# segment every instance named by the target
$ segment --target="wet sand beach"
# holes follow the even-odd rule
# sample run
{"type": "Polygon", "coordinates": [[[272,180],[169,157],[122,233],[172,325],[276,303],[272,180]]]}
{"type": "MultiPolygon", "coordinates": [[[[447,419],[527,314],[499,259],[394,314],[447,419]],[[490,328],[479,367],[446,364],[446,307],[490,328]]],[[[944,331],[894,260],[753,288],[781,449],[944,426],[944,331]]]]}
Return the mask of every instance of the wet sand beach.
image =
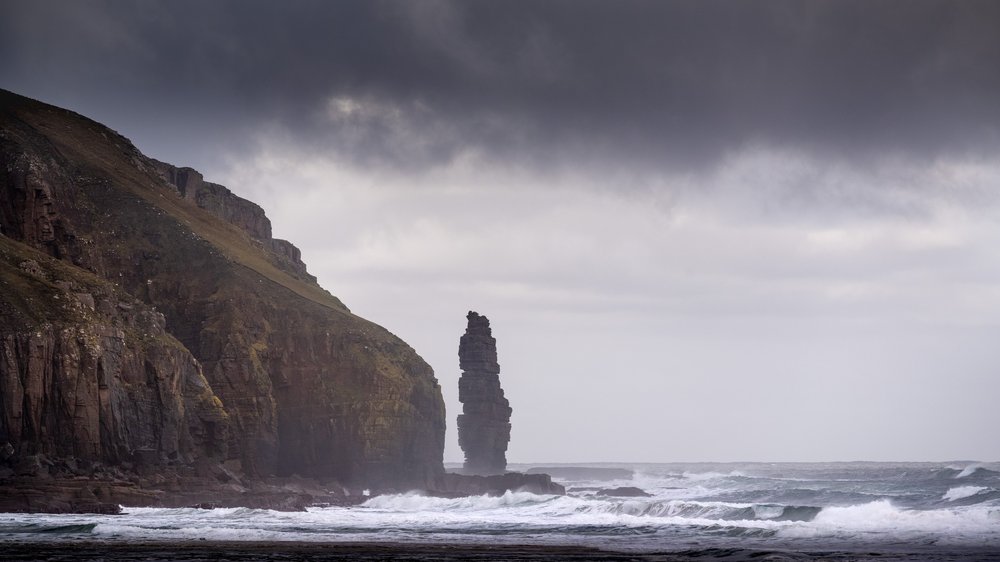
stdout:
{"type": "Polygon", "coordinates": [[[652,553],[630,553],[571,546],[435,544],[369,543],[237,542],[198,541],[125,543],[120,542],[16,542],[0,543],[0,560],[7,561],[43,560],[65,562],[104,561],[172,561],[191,562],[200,561],[227,562],[268,561],[360,561],[397,560],[425,562],[470,560],[489,561],[599,561],[673,562],[719,560],[733,561],[792,561],[819,560],[851,562],[870,561],[892,562],[913,561],[1000,561],[1000,553],[993,550],[969,548],[912,551],[868,552],[799,552],[755,550],[736,548],[715,548],[652,553]]]}

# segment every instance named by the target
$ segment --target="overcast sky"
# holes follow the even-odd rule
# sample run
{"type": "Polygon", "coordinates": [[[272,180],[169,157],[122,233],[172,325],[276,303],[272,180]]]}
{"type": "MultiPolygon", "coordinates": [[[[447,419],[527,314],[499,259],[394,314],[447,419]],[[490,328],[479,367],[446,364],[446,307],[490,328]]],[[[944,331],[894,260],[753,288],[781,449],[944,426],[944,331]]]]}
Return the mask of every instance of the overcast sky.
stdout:
{"type": "Polygon", "coordinates": [[[725,2],[543,1],[392,2],[94,1],[3,0],[0,4],[0,87],[79,111],[128,136],[149,156],[194,168],[266,208],[277,236],[293,241],[320,282],[356,312],[402,336],[434,367],[448,405],[447,461],[462,459],[456,438],[458,347],[468,309],[489,316],[498,343],[502,383],[513,408],[511,462],[600,461],[1000,460],[1000,53],[1000,2],[852,1],[725,2]]]}

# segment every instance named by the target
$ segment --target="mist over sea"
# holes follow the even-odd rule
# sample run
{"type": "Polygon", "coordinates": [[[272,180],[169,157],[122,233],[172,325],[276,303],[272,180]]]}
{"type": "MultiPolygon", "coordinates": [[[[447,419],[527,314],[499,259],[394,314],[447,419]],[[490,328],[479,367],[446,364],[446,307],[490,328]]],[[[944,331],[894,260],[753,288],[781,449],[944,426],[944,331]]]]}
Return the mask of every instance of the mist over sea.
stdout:
{"type": "Polygon", "coordinates": [[[116,543],[151,541],[264,541],[488,544],[578,545],[635,553],[684,553],[688,555],[759,551],[793,553],[903,553],[930,560],[944,553],[972,553],[982,559],[1000,552],[1000,464],[957,462],[953,463],[749,463],[512,465],[512,471],[550,466],[568,490],[567,496],[543,496],[516,492],[497,497],[434,498],[412,493],[376,496],[356,507],[312,507],[303,513],[248,509],[182,509],[126,508],[123,515],[0,514],[0,542],[105,541],[116,543]],[[603,496],[601,491],[632,486],[650,494],[646,497],[603,496]],[[581,472],[573,467],[602,468],[581,472]]]}

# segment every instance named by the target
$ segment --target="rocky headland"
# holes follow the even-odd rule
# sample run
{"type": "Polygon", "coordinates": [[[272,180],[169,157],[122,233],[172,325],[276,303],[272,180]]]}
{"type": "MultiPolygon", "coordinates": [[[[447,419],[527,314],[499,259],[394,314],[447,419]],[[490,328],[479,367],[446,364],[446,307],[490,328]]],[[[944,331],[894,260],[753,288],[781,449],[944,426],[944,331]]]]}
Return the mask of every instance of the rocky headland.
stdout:
{"type": "MultiPolygon", "coordinates": [[[[271,224],[261,208],[220,185],[206,182],[197,171],[149,159],[119,134],[81,115],[0,90],[0,511],[111,511],[118,505],[243,505],[295,509],[311,502],[357,502],[359,490],[475,491],[477,484],[445,474],[442,464],[445,428],[444,401],[432,370],[410,346],[383,328],[356,315],[315,282],[293,244],[271,237],[271,224]]],[[[479,490],[534,484],[534,477],[480,484],[479,490]]]]}

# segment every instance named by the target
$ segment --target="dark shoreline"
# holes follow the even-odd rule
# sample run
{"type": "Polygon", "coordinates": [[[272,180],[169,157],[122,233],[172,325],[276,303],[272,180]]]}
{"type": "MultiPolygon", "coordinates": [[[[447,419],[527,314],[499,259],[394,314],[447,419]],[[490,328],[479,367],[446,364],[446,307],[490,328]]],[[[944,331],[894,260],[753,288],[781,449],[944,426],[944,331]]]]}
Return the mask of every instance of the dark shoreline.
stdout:
{"type": "Polygon", "coordinates": [[[141,560],[156,562],[175,561],[188,562],[203,561],[228,562],[309,560],[314,561],[345,561],[406,560],[415,562],[472,560],[491,561],[587,561],[594,560],[652,562],[674,562],[724,560],[729,562],[821,560],[851,562],[870,561],[891,562],[914,561],[1000,561],[1000,551],[982,548],[945,547],[939,551],[931,549],[879,551],[875,550],[799,552],[776,550],[756,550],[737,548],[712,548],[639,553],[612,551],[579,546],[519,545],[484,545],[445,543],[422,544],[404,543],[245,542],[241,541],[164,541],[154,542],[54,541],[32,542],[0,540],[0,561],[44,560],[68,562],[141,560]]]}

